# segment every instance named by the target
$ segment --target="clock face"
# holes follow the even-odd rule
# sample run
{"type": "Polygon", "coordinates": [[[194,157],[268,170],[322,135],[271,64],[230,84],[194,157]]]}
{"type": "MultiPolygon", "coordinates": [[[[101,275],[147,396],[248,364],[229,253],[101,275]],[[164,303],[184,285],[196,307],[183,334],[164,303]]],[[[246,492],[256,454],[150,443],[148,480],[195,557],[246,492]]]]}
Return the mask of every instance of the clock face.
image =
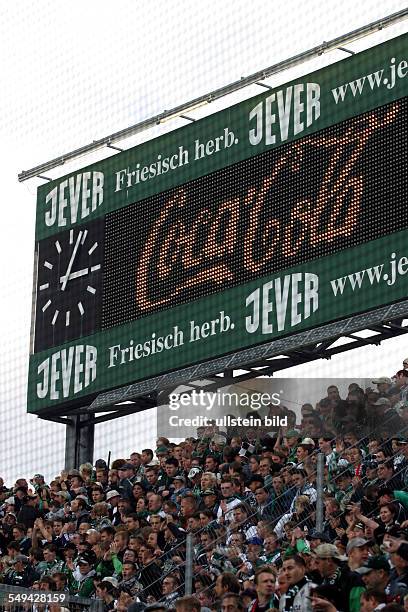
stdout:
{"type": "Polygon", "coordinates": [[[73,339],[92,334],[100,329],[100,316],[102,296],[102,284],[104,241],[104,220],[98,220],[90,224],[66,231],[41,242],[39,250],[38,263],[36,313],[35,351],[40,351],[55,345],[62,344],[73,339]]]}

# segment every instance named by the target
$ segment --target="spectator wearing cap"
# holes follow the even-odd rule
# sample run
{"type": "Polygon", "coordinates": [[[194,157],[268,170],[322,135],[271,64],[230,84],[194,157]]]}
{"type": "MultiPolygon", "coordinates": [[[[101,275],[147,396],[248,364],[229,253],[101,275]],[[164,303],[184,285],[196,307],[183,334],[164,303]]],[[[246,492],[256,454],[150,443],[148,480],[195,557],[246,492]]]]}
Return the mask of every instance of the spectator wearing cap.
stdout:
{"type": "Polygon", "coordinates": [[[349,540],[346,547],[346,551],[348,559],[348,565],[351,571],[354,571],[368,560],[369,556],[370,545],[370,541],[364,538],[356,537],[349,540]]]}
{"type": "Polygon", "coordinates": [[[392,390],[392,379],[388,377],[379,377],[373,380],[372,379],[372,383],[376,385],[378,394],[379,394],[379,397],[384,397],[389,398],[390,394],[392,390]]]}
{"type": "Polygon", "coordinates": [[[339,467],[333,475],[335,479],[334,481],[335,489],[335,499],[339,503],[341,511],[344,511],[347,505],[349,505],[351,499],[354,493],[354,490],[352,482],[354,475],[352,467],[351,466],[346,468],[339,467]]]}
{"type": "Polygon", "coordinates": [[[23,524],[27,529],[33,527],[35,520],[41,516],[41,513],[38,508],[39,499],[37,494],[28,493],[23,501],[23,503],[17,515],[17,522],[23,524]]]}
{"type": "Polygon", "coordinates": [[[393,408],[390,399],[381,396],[374,404],[378,418],[377,432],[385,437],[390,437],[399,433],[404,428],[404,422],[398,414],[395,408],[393,408]]]}
{"type": "Polygon", "coordinates": [[[45,482],[44,477],[42,474],[36,473],[38,474],[34,474],[33,478],[30,481],[34,487],[35,491],[37,491],[39,487],[40,488],[45,486],[45,482]]]}
{"type": "Polygon", "coordinates": [[[126,462],[118,467],[118,475],[119,477],[118,490],[122,498],[132,500],[133,496],[132,492],[134,476],[134,465],[128,462],[126,462]]]}
{"type": "Polygon", "coordinates": [[[355,571],[361,576],[368,591],[378,591],[386,593],[388,602],[392,600],[394,596],[406,594],[393,591],[390,578],[391,578],[391,568],[385,556],[378,555],[370,557],[362,566],[355,571]]]}
{"type": "Polygon", "coordinates": [[[181,475],[176,475],[172,480],[172,484],[169,488],[171,493],[170,500],[180,505],[181,499],[186,493],[190,492],[190,490],[187,486],[185,477],[181,475]]]}
{"type": "Polygon", "coordinates": [[[357,612],[359,609],[361,592],[363,591],[364,587],[360,576],[351,570],[344,562],[346,558],[341,556],[336,546],[332,544],[322,544],[314,550],[317,568],[322,580],[322,585],[327,585],[332,587],[336,608],[345,612],[357,612]]]}
{"type": "Polygon", "coordinates": [[[309,543],[311,551],[313,551],[321,544],[326,543],[330,543],[330,539],[327,533],[323,532],[320,532],[315,529],[311,529],[308,534],[307,538],[309,541],[309,543]]]}
{"type": "Polygon", "coordinates": [[[206,489],[202,492],[201,497],[204,508],[204,512],[210,513],[211,519],[212,520],[217,518],[218,510],[219,509],[218,492],[216,489],[206,489]]]}
{"type": "Polygon", "coordinates": [[[76,566],[73,571],[70,572],[69,579],[69,589],[71,593],[81,597],[91,597],[95,590],[93,578],[96,574],[94,567],[95,561],[95,554],[91,552],[89,553],[85,553],[76,559],[76,566]]]}
{"type": "Polygon", "coordinates": [[[12,561],[11,567],[5,572],[3,579],[3,583],[9,585],[27,588],[31,587],[34,582],[39,579],[39,575],[31,565],[27,556],[20,554],[18,554],[12,561]]]}

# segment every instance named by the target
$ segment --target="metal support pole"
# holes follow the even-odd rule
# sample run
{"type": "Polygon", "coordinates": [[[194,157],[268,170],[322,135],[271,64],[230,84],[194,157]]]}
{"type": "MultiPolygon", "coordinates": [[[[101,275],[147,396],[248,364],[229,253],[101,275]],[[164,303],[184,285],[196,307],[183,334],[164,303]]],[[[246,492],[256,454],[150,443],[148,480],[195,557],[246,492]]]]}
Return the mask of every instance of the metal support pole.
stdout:
{"type": "Polygon", "coordinates": [[[320,532],[323,530],[323,522],[324,516],[323,511],[324,507],[323,500],[324,473],[325,461],[325,457],[323,453],[319,453],[317,456],[317,475],[316,486],[317,490],[316,513],[316,530],[320,532]]]}
{"type": "Polygon", "coordinates": [[[191,533],[188,533],[186,537],[186,557],[185,580],[185,595],[188,596],[192,594],[193,569],[193,537],[191,533]]]}
{"type": "Polygon", "coordinates": [[[79,415],[72,418],[70,424],[67,424],[66,429],[65,464],[65,470],[76,469],[83,463],[88,462],[93,463],[94,431],[94,425],[89,422],[93,415],[79,415]]]}

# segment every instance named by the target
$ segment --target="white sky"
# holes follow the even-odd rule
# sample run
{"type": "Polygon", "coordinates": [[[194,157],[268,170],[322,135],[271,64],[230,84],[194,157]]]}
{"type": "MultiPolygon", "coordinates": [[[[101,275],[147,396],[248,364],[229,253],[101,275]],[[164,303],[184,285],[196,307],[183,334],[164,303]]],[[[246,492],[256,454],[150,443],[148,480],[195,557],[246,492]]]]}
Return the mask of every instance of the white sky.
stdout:
{"type": "MultiPolygon", "coordinates": [[[[175,1],[171,3],[122,0],[111,2],[88,0],[65,2],[58,0],[17,0],[0,4],[1,109],[0,120],[2,215],[0,249],[1,292],[0,407],[2,430],[0,441],[0,473],[9,485],[19,475],[31,476],[38,470],[50,478],[64,466],[64,426],[46,422],[25,413],[31,303],[36,187],[43,182],[36,178],[19,185],[17,173],[211,90],[405,7],[405,1],[391,0],[384,2],[345,0],[341,2],[310,0],[306,2],[272,0],[175,1]]],[[[285,372],[283,376],[355,377],[392,374],[399,368],[408,348],[404,338],[386,342],[379,348],[372,347],[285,372]]],[[[95,457],[106,456],[110,449],[113,457],[124,456],[155,441],[154,412],[118,420],[96,427],[95,457]]],[[[407,31],[407,20],[349,46],[355,50],[362,49],[407,31]]],[[[339,51],[267,81],[274,85],[343,57],[339,51]]],[[[256,85],[243,94],[222,101],[225,106],[261,91],[256,85]]],[[[44,174],[53,178],[63,175],[73,167],[64,166],[44,174]]],[[[185,122],[179,120],[165,124],[164,130],[173,129],[185,122]]],[[[74,167],[86,165],[95,159],[89,156],[78,161],[74,167]]],[[[134,138],[121,143],[125,149],[139,141],[134,138]]],[[[99,159],[111,153],[103,151],[99,159]]]]}

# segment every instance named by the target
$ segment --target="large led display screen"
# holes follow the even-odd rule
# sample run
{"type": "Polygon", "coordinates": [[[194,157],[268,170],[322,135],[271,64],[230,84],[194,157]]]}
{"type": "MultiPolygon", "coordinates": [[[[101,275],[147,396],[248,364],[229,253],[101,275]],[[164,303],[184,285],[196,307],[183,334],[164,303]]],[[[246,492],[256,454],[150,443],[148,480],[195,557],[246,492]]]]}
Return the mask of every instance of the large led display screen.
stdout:
{"type": "Polygon", "coordinates": [[[408,288],[405,279],[408,251],[405,208],[407,197],[407,104],[405,77],[408,67],[400,52],[406,48],[407,37],[402,37],[309,76],[298,82],[247,101],[195,124],[132,149],[40,188],[37,206],[34,324],[28,395],[28,411],[70,406],[103,391],[258,344],[406,298],[408,288]],[[386,68],[369,73],[382,60],[386,68]],[[367,74],[344,83],[365,69],[367,74]]]}

